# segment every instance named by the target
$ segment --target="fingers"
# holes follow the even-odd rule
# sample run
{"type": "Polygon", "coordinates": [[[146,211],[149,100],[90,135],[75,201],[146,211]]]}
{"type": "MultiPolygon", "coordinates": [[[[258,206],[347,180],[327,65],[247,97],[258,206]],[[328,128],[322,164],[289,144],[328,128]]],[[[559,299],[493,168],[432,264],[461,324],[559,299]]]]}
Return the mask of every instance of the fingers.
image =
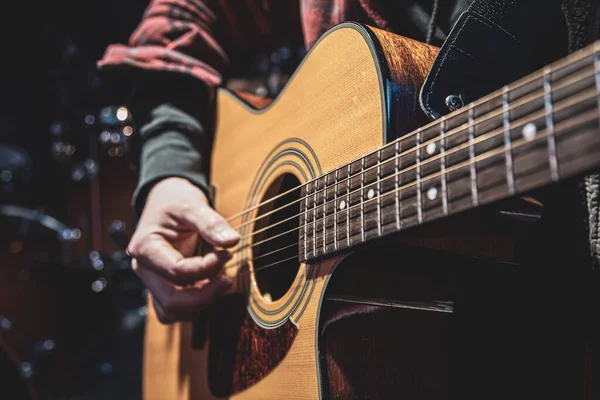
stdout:
{"type": "Polygon", "coordinates": [[[200,233],[202,238],[216,247],[227,248],[239,243],[240,235],[227,222],[222,216],[211,207],[203,191],[185,179],[173,177],[164,179],[155,184],[148,195],[144,210],[140,219],[140,224],[149,226],[156,225],[176,233],[192,228],[200,233]]]}
{"type": "Polygon", "coordinates": [[[171,324],[177,322],[191,322],[197,319],[201,310],[199,310],[192,314],[179,315],[167,314],[156,298],[153,298],[152,301],[155,312],[158,319],[162,324],[171,324]]]}
{"type": "Polygon", "coordinates": [[[132,246],[129,253],[143,266],[175,284],[183,286],[204,279],[211,278],[218,274],[226,262],[230,260],[232,256],[227,250],[213,250],[202,256],[185,257],[168,242],[160,236],[156,236],[144,242],[141,246],[132,246]]]}
{"type": "Polygon", "coordinates": [[[170,324],[177,321],[174,317],[173,317],[166,315],[162,307],[155,297],[153,297],[153,301],[152,301],[155,312],[159,321],[164,324],[170,324]]]}
{"type": "Polygon", "coordinates": [[[186,213],[185,217],[197,230],[202,238],[214,246],[225,248],[231,247],[238,243],[240,239],[239,233],[232,229],[225,219],[209,206],[205,204],[193,209],[186,213]]]}
{"type": "Polygon", "coordinates": [[[196,286],[186,287],[177,287],[158,275],[151,271],[138,265],[136,269],[138,274],[150,290],[152,292],[153,302],[159,321],[166,324],[178,321],[193,321],[205,307],[214,302],[217,297],[225,292],[231,285],[231,280],[225,275],[220,275],[209,281],[198,282],[196,286]]]}
{"type": "Polygon", "coordinates": [[[155,184],[148,195],[139,223],[128,247],[128,253],[132,258],[132,267],[152,293],[159,319],[166,323],[178,320],[189,320],[196,316],[199,310],[212,302],[216,296],[228,289],[231,283],[225,274],[220,274],[225,263],[231,259],[231,254],[226,249],[236,245],[240,239],[240,235],[212,208],[203,192],[187,180],[178,178],[167,178],[155,184]],[[197,255],[199,243],[213,245],[201,256],[197,255]],[[191,287],[181,287],[191,284],[195,285],[191,287]]]}

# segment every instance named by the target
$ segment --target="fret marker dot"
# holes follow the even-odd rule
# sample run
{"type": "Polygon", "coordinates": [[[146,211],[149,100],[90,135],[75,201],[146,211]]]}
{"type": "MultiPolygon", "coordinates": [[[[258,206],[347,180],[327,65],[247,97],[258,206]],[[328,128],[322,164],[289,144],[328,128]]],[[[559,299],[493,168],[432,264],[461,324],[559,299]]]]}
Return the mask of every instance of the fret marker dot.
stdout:
{"type": "Polygon", "coordinates": [[[340,210],[344,210],[346,207],[346,203],[343,199],[339,204],[339,208],[340,210]]]}
{"type": "Polygon", "coordinates": [[[432,155],[436,150],[436,144],[433,142],[426,147],[426,152],[430,155],[432,155]]]}
{"type": "Polygon", "coordinates": [[[367,192],[367,196],[370,200],[371,199],[374,197],[375,193],[373,189],[369,189],[368,194],[367,192]]]}
{"type": "Polygon", "coordinates": [[[523,136],[526,141],[530,141],[534,139],[537,132],[537,128],[535,124],[533,123],[528,123],[523,127],[522,132],[523,136]]]}
{"type": "Polygon", "coordinates": [[[427,192],[427,196],[429,200],[433,200],[436,198],[438,190],[434,187],[431,187],[427,192]]]}

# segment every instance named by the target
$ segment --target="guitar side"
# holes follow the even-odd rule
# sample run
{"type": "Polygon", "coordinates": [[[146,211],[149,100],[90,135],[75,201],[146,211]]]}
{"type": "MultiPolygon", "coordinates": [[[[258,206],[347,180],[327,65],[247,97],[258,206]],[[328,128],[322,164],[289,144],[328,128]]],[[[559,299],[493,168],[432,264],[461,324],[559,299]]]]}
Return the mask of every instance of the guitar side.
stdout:
{"type": "Polygon", "coordinates": [[[322,298],[329,279],[341,258],[335,257],[316,264],[287,266],[293,272],[279,280],[271,276],[263,278],[254,272],[253,253],[264,236],[257,236],[260,216],[271,211],[258,206],[266,199],[285,192],[287,179],[302,184],[378,148],[392,138],[391,132],[399,134],[413,130],[425,122],[417,101],[418,91],[437,53],[436,48],[373,28],[347,23],[332,29],[312,49],[277,99],[260,110],[227,91],[219,91],[217,101],[217,121],[211,171],[211,182],[216,189],[215,208],[235,226],[241,226],[242,242],[227,270],[236,283],[235,288],[206,315],[205,340],[192,350],[192,328],[190,323],[160,324],[149,301],[144,344],[144,399],[202,399],[219,398],[278,399],[285,398],[312,399],[321,397],[321,386],[317,351],[317,329],[322,298]],[[242,210],[253,210],[241,215],[242,210]]]}

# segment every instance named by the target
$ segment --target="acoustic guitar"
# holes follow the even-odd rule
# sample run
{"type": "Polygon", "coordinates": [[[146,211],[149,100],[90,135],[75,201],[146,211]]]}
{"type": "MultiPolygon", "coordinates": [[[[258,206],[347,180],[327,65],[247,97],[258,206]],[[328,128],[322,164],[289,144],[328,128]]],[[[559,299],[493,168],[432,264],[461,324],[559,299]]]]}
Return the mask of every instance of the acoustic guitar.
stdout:
{"type": "MultiPolygon", "coordinates": [[[[555,381],[554,392],[583,363],[584,352],[541,323],[532,307],[510,299],[544,296],[518,285],[511,271],[517,268],[508,234],[483,235],[495,225],[507,230],[501,221],[469,213],[588,172],[600,164],[599,103],[600,45],[593,45],[434,121],[427,120],[418,105],[419,91],[439,49],[368,26],[345,22],[326,33],[308,54],[275,101],[219,90],[211,171],[214,206],[243,237],[225,268],[235,281],[234,287],[193,323],[160,324],[150,302],[144,340],[143,387],[145,399],[193,399],[446,398],[453,392],[485,399],[494,394],[530,393],[542,382],[555,381]],[[417,244],[426,237],[419,228],[451,220],[450,238],[429,241],[427,252],[417,244]],[[472,250],[453,249],[452,240],[465,239],[472,250]],[[579,359],[577,367],[564,362],[579,359]]],[[[527,202],[536,210],[541,205],[531,199],[527,202]]]]}

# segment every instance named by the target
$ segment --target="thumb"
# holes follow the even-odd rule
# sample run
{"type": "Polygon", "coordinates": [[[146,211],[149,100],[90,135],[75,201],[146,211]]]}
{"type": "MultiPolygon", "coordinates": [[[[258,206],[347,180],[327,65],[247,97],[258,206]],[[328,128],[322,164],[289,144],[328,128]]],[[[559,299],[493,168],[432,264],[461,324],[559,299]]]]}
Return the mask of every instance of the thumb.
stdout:
{"type": "Polygon", "coordinates": [[[236,245],[240,239],[240,234],[233,229],[223,217],[207,204],[202,204],[193,212],[187,213],[186,218],[195,227],[202,238],[214,246],[226,248],[236,245]]]}

